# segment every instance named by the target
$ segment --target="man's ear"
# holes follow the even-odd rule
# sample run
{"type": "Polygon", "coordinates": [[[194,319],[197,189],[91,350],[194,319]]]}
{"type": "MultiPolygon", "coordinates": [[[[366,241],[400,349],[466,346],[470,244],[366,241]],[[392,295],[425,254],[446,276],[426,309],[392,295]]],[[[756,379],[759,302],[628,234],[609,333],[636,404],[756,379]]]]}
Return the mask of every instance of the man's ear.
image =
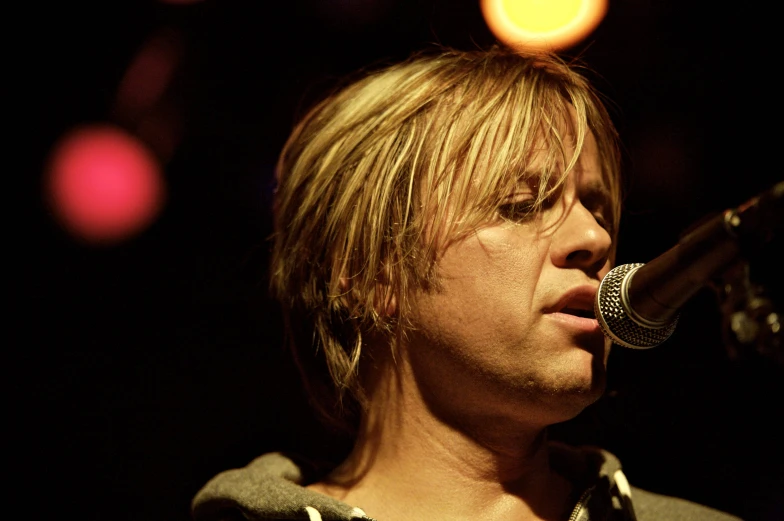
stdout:
{"type": "Polygon", "coordinates": [[[377,291],[376,306],[376,310],[379,315],[386,317],[393,317],[397,312],[397,298],[393,291],[391,291],[391,287],[387,285],[383,287],[378,287],[377,291]]]}
{"type": "MultiPolygon", "coordinates": [[[[393,317],[397,312],[397,299],[393,289],[391,275],[391,271],[386,264],[384,268],[377,276],[376,280],[374,302],[374,306],[376,313],[382,317],[393,317]]],[[[348,305],[349,295],[352,291],[351,284],[348,277],[342,276],[339,279],[339,288],[344,304],[348,305]]]]}
{"type": "Polygon", "coordinates": [[[385,263],[383,268],[376,278],[376,285],[375,300],[374,304],[376,312],[383,317],[393,317],[397,312],[397,298],[394,290],[393,275],[388,263],[385,263]]]}
{"type": "Polygon", "coordinates": [[[347,308],[351,308],[351,298],[350,294],[352,290],[352,288],[348,277],[344,276],[339,276],[339,292],[340,296],[339,298],[342,304],[347,308]]]}
{"type": "Polygon", "coordinates": [[[342,275],[339,279],[339,287],[341,294],[344,294],[349,291],[350,287],[349,285],[348,278],[342,275]]]}

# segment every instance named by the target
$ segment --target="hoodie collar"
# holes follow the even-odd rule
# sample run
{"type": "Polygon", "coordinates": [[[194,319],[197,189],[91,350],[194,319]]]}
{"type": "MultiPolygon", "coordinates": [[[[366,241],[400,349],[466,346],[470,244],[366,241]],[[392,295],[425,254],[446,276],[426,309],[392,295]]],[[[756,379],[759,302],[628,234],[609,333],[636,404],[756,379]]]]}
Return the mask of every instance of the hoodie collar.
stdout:
{"type": "MultiPolygon", "coordinates": [[[[350,521],[359,520],[374,521],[358,508],[305,488],[303,470],[289,457],[277,451],[259,457],[243,468],[224,471],[213,478],[197,493],[192,503],[193,521],[209,521],[227,516],[221,514],[240,511],[247,520],[272,519],[297,519],[313,521],[350,521]]],[[[617,458],[603,449],[589,446],[573,447],[557,442],[550,442],[551,466],[572,483],[575,491],[574,505],[569,521],[637,521],[631,499],[631,490],[617,458]]]]}

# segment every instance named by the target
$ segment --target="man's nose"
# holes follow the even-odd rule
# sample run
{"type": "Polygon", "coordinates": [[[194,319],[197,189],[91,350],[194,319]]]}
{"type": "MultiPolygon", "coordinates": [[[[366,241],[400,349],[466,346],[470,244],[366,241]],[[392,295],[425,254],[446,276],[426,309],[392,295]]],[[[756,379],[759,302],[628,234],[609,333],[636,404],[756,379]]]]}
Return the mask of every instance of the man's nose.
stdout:
{"type": "Polygon", "coordinates": [[[580,202],[576,201],[568,207],[561,224],[554,233],[551,249],[552,260],[555,265],[566,268],[576,268],[581,269],[593,277],[598,275],[608,261],[612,245],[612,238],[609,232],[598,222],[596,217],[580,202]]]}

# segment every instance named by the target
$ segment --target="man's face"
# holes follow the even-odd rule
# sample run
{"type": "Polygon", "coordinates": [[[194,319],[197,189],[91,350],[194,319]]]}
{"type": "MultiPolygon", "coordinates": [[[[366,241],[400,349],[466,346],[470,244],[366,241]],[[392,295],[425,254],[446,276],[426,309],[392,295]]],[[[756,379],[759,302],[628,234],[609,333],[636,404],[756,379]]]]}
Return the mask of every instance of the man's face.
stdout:
{"type": "Polygon", "coordinates": [[[600,281],[610,268],[611,234],[602,224],[610,220],[611,202],[604,183],[595,139],[589,134],[576,167],[563,185],[559,197],[531,216],[522,209],[536,196],[534,187],[521,185],[499,209],[500,218],[465,238],[447,246],[437,266],[441,287],[412,296],[413,331],[408,335],[407,356],[417,383],[431,407],[439,408],[443,414],[476,408],[490,415],[516,414],[525,419],[549,424],[569,419],[600,396],[604,389],[609,346],[592,314],[593,299],[600,281]]]}

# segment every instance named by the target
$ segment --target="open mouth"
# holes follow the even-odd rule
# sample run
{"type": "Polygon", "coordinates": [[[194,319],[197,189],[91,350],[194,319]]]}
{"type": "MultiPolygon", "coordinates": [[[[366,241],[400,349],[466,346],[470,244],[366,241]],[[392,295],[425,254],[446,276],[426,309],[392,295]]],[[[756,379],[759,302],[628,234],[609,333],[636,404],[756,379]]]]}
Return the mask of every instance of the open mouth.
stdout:
{"type": "Polygon", "coordinates": [[[594,319],[595,315],[593,308],[589,309],[582,309],[566,307],[559,312],[576,316],[583,318],[587,318],[594,319]]]}

